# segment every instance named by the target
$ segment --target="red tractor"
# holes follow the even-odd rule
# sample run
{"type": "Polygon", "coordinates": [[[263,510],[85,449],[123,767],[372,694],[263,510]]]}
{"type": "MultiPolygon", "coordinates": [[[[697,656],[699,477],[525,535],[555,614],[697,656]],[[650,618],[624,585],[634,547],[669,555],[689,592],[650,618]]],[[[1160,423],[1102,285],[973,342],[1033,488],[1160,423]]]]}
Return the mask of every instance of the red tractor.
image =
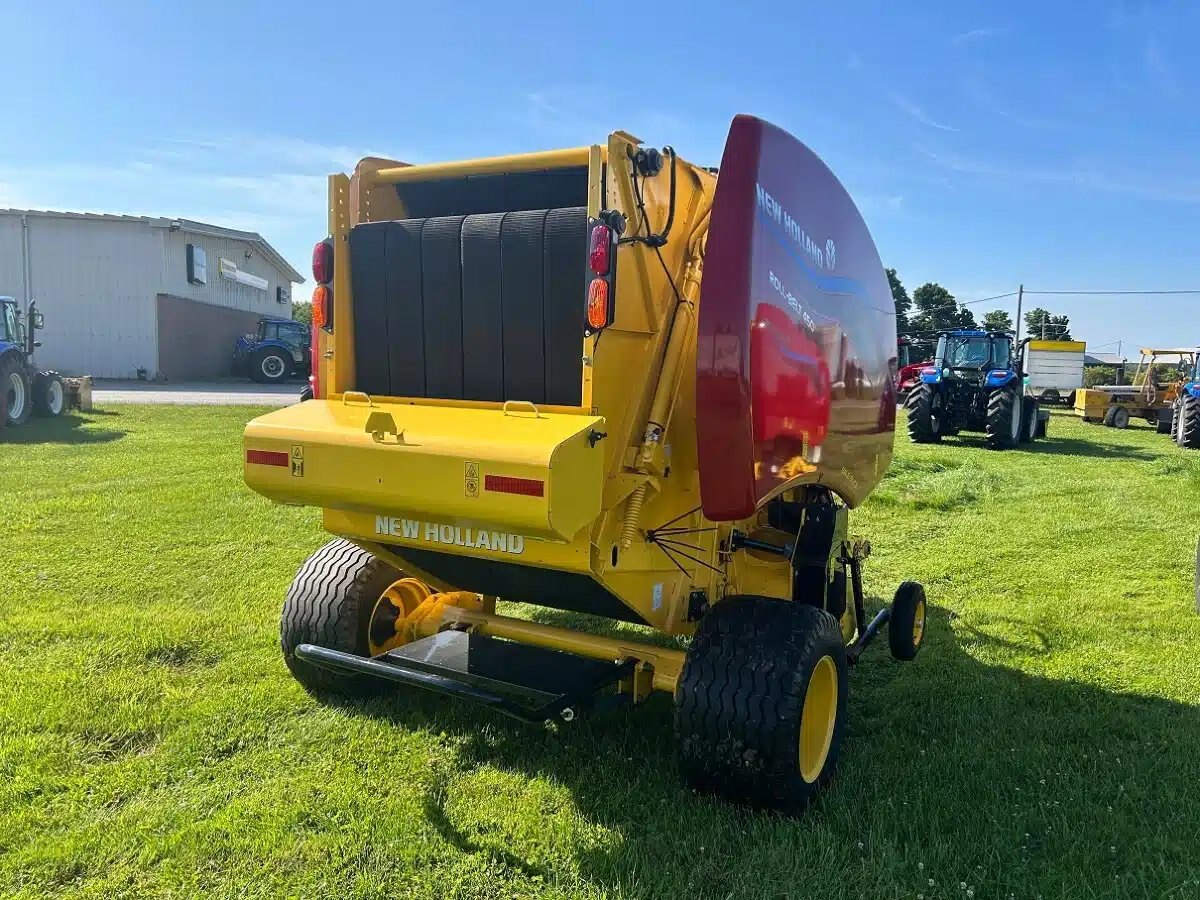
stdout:
{"type": "Polygon", "coordinates": [[[911,358],[912,345],[908,338],[902,336],[897,338],[897,388],[898,402],[902,404],[913,387],[920,382],[920,369],[931,364],[931,361],[914,362],[911,358]]]}

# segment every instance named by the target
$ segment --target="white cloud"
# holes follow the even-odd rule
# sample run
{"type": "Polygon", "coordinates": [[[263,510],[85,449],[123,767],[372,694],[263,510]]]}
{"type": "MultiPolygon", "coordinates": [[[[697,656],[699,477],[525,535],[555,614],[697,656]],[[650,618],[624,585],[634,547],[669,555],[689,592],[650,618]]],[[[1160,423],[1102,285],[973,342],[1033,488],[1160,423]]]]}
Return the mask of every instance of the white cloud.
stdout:
{"type": "Polygon", "coordinates": [[[279,136],[238,136],[217,138],[189,137],[156,140],[147,146],[128,148],[123,159],[108,164],[52,161],[15,166],[0,165],[0,207],[32,208],[158,216],[175,216],[260,233],[300,270],[312,244],[327,232],[327,174],[333,171],[351,171],[360,158],[370,155],[389,156],[343,145],[325,145],[303,139],[279,136]]]}
{"type": "Polygon", "coordinates": [[[935,120],[920,106],[894,91],[890,96],[894,105],[918,122],[929,127],[948,132],[959,132],[958,128],[935,120]]]}
{"type": "Polygon", "coordinates": [[[1013,183],[1068,185],[1084,189],[1160,202],[1191,204],[1200,204],[1200,179],[1188,175],[1180,176],[1167,172],[1102,170],[1087,162],[1072,163],[1057,167],[1035,166],[1015,166],[922,147],[917,150],[934,163],[950,171],[1013,183]]]}
{"type": "Polygon", "coordinates": [[[950,44],[956,46],[987,39],[1007,35],[1011,29],[1006,26],[976,28],[953,35],[950,40],[950,44]]]}

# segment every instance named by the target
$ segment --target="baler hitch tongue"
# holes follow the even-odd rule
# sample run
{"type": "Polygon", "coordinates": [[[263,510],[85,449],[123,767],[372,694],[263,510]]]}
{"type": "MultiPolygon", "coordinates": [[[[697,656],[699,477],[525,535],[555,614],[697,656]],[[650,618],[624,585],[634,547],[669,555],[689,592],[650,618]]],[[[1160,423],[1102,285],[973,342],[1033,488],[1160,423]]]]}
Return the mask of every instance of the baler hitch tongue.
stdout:
{"type": "Polygon", "coordinates": [[[630,659],[607,662],[560,651],[494,638],[470,631],[448,630],[409,643],[375,657],[365,657],[304,643],[296,649],[296,656],[308,663],[337,672],[385,679],[446,695],[474,701],[513,718],[527,722],[574,721],[584,713],[631,700],[627,694],[601,694],[633,674],[637,661],[630,659]]]}

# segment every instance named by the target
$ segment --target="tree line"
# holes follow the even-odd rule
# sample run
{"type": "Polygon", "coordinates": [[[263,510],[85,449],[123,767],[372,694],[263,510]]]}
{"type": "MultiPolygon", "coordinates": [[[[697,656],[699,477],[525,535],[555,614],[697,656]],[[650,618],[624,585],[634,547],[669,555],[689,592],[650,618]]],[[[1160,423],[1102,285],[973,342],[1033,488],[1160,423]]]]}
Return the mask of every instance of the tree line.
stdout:
{"type": "MultiPolygon", "coordinates": [[[[897,334],[908,338],[911,347],[910,354],[914,361],[932,358],[936,342],[936,331],[979,328],[992,331],[1014,331],[1012,316],[1003,309],[989,310],[977,321],[973,312],[940,284],[928,282],[915,289],[910,296],[894,269],[889,267],[886,271],[895,305],[897,334]]],[[[1068,315],[1056,315],[1041,307],[1034,307],[1024,313],[1025,336],[1057,340],[1072,340],[1068,315]]]]}

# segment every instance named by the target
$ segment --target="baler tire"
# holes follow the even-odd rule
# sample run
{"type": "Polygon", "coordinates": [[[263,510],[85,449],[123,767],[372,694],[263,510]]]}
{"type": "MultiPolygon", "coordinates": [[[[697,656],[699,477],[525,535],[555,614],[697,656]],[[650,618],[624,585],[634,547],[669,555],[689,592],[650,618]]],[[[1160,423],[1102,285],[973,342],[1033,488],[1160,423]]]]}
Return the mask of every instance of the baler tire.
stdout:
{"type": "Polygon", "coordinates": [[[912,443],[935,443],[940,441],[943,432],[942,421],[934,416],[934,407],[936,396],[933,385],[921,383],[912,388],[905,401],[908,435],[912,443]]]}
{"type": "Polygon", "coordinates": [[[29,420],[33,410],[32,386],[22,358],[14,352],[0,362],[0,391],[14,394],[5,407],[8,426],[21,426],[29,420]]]}
{"type": "Polygon", "coordinates": [[[825,610],[797,602],[758,596],[733,596],[720,601],[701,621],[686,656],[675,696],[675,726],[681,771],[686,782],[695,789],[718,794],[730,800],[793,815],[801,812],[818,794],[833,774],[846,728],[847,664],[845,645],[838,622],[825,610]]]}
{"type": "Polygon", "coordinates": [[[1189,449],[1200,449],[1200,398],[1188,395],[1183,398],[1180,414],[1179,437],[1180,446],[1189,449]]]}
{"type": "Polygon", "coordinates": [[[373,696],[388,691],[390,683],[381,679],[340,673],[308,664],[295,656],[296,647],[305,643],[362,656],[369,656],[369,623],[376,603],[385,589],[403,576],[398,570],[383,560],[344,539],[336,539],[327,543],[311,555],[301,567],[288,591],[282,611],[280,638],[285,663],[295,679],[309,692],[316,695],[373,696]]]}
{"type": "Polygon", "coordinates": [[[1128,410],[1122,407],[1114,407],[1110,424],[1114,428],[1123,430],[1128,427],[1130,416],[1128,410]]]}
{"type": "Polygon", "coordinates": [[[42,417],[56,417],[61,415],[65,408],[65,391],[62,377],[56,372],[50,371],[36,373],[33,382],[33,398],[35,414],[42,417]]]}
{"type": "Polygon", "coordinates": [[[1011,387],[1004,387],[993,390],[988,398],[985,431],[987,444],[992,449],[1010,449],[1019,442],[1021,421],[1020,396],[1016,390],[1011,387]]]}
{"type": "Polygon", "coordinates": [[[898,587],[893,599],[889,621],[889,647],[893,658],[902,661],[910,661],[916,657],[922,645],[927,623],[927,603],[923,585],[915,581],[905,581],[898,587]]]}
{"type": "Polygon", "coordinates": [[[1115,406],[1110,406],[1106,411],[1103,417],[1102,424],[1107,427],[1113,427],[1113,420],[1117,407],[1115,406]]]}

